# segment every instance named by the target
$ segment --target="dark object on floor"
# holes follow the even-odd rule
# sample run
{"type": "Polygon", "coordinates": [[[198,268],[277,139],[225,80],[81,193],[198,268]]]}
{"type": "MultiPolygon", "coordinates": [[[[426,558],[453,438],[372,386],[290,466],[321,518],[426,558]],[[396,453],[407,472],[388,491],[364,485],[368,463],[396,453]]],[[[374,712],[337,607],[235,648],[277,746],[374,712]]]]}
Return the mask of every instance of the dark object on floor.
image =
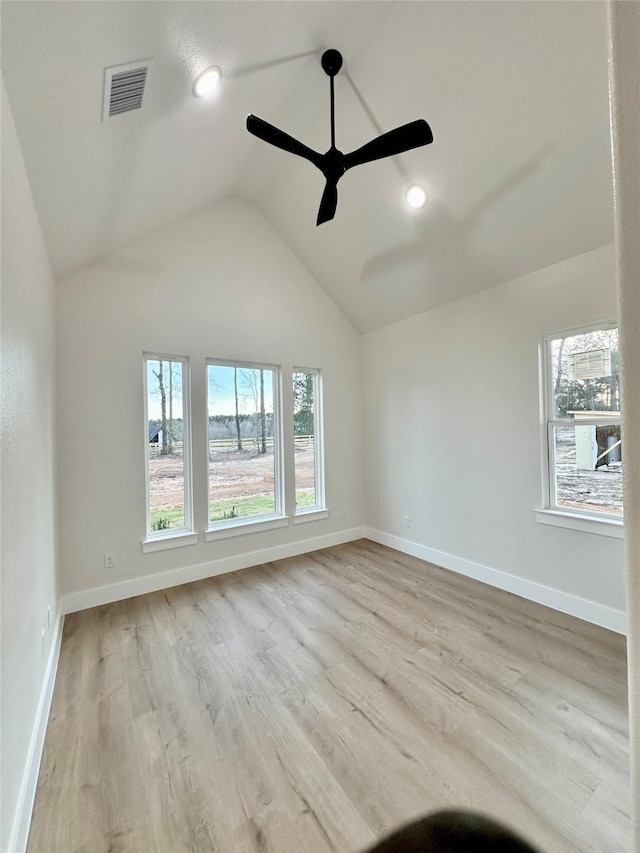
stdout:
{"type": "Polygon", "coordinates": [[[433,813],[404,827],[386,838],[370,849],[367,853],[539,853],[535,848],[504,826],[489,818],[476,813],[459,810],[447,810],[433,813]]]}

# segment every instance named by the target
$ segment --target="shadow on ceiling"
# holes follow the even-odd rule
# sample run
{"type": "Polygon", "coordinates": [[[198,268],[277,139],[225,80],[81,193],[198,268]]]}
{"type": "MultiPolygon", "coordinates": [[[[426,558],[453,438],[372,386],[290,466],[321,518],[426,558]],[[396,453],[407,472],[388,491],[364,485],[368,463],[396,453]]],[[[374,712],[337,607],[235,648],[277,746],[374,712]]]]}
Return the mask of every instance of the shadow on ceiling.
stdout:
{"type": "Polygon", "coordinates": [[[448,299],[455,299],[502,280],[498,270],[481,257],[471,247],[472,234],[482,214],[500,198],[537,172],[553,148],[548,144],[518,168],[513,171],[474,204],[467,214],[458,218],[451,216],[445,205],[433,204],[415,222],[415,236],[412,240],[373,255],[362,267],[359,282],[369,286],[409,268],[414,269],[419,268],[441,287],[447,289],[448,299]]]}
{"type": "Polygon", "coordinates": [[[312,56],[319,56],[322,52],[314,50],[275,59],[239,68],[232,72],[231,77],[238,77],[275,67],[288,62],[312,56]]]}

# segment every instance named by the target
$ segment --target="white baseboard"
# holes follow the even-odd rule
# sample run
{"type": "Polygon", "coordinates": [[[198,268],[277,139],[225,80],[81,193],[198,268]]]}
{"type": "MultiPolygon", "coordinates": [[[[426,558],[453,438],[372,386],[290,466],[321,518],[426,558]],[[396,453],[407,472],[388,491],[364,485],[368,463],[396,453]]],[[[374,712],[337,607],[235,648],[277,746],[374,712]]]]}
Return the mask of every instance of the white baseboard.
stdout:
{"type": "Polygon", "coordinates": [[[14,853],[22,853],[26,850],[42,754],[60,653],[64,616],[60,611],[54,623],[54,631],[36,714],[18,797],[13,825],[9,842],[9,852],[14,853]]]}
{"type": "Polygon", "coordinates": [[[395,536],[366,526],[364,532],[365,537],[444,568],[488,584],[527,599],[622,634],[627,633],[627,616],[625,612],[526,579],[395,536]]]}
{"type": "Polygon", "coordinates": [[[364,537],[363,527],[358,527],[330,534],[236,555],[225,558],[102,586],[63,595],[61,601],[61,609],[64,614],[106,604],[136,596],[227,573],[355,540],[364,537]]]}

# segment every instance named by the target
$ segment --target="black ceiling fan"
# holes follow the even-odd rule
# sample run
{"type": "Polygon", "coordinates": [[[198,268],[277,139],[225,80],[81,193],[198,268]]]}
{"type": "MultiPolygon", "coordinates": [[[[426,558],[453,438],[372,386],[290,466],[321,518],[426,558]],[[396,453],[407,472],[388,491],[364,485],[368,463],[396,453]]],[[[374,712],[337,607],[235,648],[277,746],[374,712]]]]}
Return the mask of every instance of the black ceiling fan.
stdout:
{"type": "Polygon", "coordinates": [[[321,66],[330,79],[331,129],[331,147],[324,154],[320,154],[271,124],[251,114],[247,117],[246,125],[249,132],[266,142],[310,161],[324,174],[326,182],[318,213],[317,226],[334,218],[337,205],[337,183],[346,170],[358,165],[397,154],[431,143],[434,137],[427,122],[421,118],[383,134],[346,155],[335,147],[334,78],[342,67],[342,55],[336,49],[329,49],[322,54],[321,66]]]}

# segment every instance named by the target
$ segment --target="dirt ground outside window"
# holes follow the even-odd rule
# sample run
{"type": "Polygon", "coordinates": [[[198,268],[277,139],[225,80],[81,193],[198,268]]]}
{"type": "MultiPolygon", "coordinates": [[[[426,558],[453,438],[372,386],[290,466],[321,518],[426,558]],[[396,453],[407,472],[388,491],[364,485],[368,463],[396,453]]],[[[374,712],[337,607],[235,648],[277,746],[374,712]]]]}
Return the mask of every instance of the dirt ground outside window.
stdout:
{"type": "MultiPolygon", "coordinates": [[[[213,451],[210,455],[209,474],[212,482],[211,501],[223,501],[256,496],[268,496],[273,494],[274,468],[273,453],[259,454],[254,448],[240,451],[234,450],[213,451]]],[[[155,513],[171,511],[183,506],[184,497],[183,456],[175,454],[170,456],[155,456],[149,459],[150,493],[150,508],[153,519],[155,513]]],[[[302,449],[296,448],[296,490],[312,491],[314,486],[314,451],[312,446],[302,449]]]]}

